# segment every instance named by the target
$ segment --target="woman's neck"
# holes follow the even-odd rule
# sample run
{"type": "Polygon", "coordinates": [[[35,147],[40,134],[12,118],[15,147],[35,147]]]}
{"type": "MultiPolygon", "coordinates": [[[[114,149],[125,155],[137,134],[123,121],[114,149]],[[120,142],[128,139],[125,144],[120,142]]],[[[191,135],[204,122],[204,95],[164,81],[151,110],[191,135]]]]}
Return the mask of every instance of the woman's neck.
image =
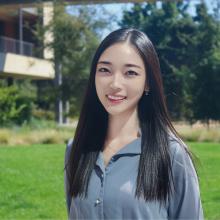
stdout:
{"type": "Polygon", "coordinates": [[[136,137],[138,136],[139,124],[138,116],[137,114],[137,110],[132,111],[134,112],[130,112],[126,114],[113,116],[115,115],[109,115],[108,129],[107,134],[107,140],[115,140],[113,139],[125,140],[129,138],[136,137]]]}

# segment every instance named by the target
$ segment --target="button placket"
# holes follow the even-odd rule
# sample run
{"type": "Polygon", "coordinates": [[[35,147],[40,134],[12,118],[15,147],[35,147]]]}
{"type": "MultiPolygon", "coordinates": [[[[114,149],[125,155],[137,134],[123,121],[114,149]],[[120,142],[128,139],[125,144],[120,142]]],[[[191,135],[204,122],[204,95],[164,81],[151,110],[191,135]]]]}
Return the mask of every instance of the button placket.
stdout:
{"type": "Polygon", "coordinates": [[[105,166],[105,172],[106,174],[110,171],[111,167],[116,160],[115,156],[113,156],[110,160],[107,166],[106,168],[105,166]]]}
{"type": "Polygon", "coordinates": [[[95,207],[96,206],[101,203],[101,201],[98,197],[98,199],[96,199],[95,203],[95,207]]]}
{"type": "Polygon", "coordinates": [[[97,213],[98,213],[100,219],[104,219],[103,201],[104,195],[104,183],[105,175],[104,162],[103,160],[103,164],[101,161],[101,166],[99,166],[99,168],[96,173],[100,180],[101,185],[100,190],[96,198],[95,199],[94,203],[93,203],[95,208],[97,209],[97,213]]]}
{"type": "Polygon", "coordinates": [[[104,174],[102,173],[100,178],[101,180],[101,187],[103,187],[104,178],[104,174]]]}

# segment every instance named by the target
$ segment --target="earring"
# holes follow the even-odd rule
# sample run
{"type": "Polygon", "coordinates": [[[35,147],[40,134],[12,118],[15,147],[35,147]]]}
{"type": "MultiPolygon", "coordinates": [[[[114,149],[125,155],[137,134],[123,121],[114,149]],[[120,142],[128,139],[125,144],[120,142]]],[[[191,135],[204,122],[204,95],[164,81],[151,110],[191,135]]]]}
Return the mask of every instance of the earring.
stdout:
{"type": "Polygon", "coordinates": [[[145,95],[148,96],[149,94],[149,90],[145,90],[145,95]]]}

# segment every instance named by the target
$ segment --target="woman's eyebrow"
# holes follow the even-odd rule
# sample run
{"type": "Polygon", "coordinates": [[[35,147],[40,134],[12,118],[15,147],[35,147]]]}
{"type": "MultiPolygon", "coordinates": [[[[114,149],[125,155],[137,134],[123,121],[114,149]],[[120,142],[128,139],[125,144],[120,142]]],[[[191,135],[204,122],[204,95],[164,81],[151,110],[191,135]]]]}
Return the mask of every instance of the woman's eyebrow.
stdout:
{"type": "Polygon", "coordinates": [[[112,63],[108,61],[99,61],[98,64],[103,64],[112,65],[112,63]]]}
{"type": "Polygon", "coordinates": [[[133,64],[125,64],[126,67],[135,67],[141,69],[142,69],[139,65],[133,64]]]}
{"type": "MultiPolygon", "coordinates": [[[[132,64],[128,63],[130,64],[126,64],[123,66],[130,67],[135,67],[141,69],[142,69],[139,65],[133,64],[132,64]]],[[[98,64],[101,64],[112,65],[112,63],[108,61],[99,61],[98,64]]]]}

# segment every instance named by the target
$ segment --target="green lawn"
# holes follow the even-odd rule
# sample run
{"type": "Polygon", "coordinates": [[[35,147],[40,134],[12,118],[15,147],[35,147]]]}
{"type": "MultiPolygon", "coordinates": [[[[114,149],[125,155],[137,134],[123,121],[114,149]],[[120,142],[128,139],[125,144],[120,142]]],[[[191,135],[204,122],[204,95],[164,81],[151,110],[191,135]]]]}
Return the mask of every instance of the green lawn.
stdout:
{"type": "Polygon", "coordinates": [[[59,145],[34,145],[30,147],[25,146],[13,147],[0,147],[0,219],[57,219],[67,219],[64,194],[63,177],[63,162],[65,146],[59,145]]]}
{"type": "Polygon", "coordinates": [[[201,164],[200,165],[197,163],[198,172],[200,177],[200,185],[202,201],[204,210],[204,214],[207,220],[208,219],[219,220],[220,218],[220,144],[218,143],[188,143],[188,144],[191,148],[191,149],[199,158],[201,164]]]}
{"type": "MultiPolygon", "coordinates": [[[[0,219],[67,219],[64,193],[63,178],[63,162],[65,147],[64,145],[32,145],[34,146],[5,147],[0,147],[0,219]]],[[[220,219],[220,185],[220,144],[212,143],[188,143],[195,154],[199,157],[201,164],[198,168],[200,177],[202,200],[206,219],[220,219]]]]}

